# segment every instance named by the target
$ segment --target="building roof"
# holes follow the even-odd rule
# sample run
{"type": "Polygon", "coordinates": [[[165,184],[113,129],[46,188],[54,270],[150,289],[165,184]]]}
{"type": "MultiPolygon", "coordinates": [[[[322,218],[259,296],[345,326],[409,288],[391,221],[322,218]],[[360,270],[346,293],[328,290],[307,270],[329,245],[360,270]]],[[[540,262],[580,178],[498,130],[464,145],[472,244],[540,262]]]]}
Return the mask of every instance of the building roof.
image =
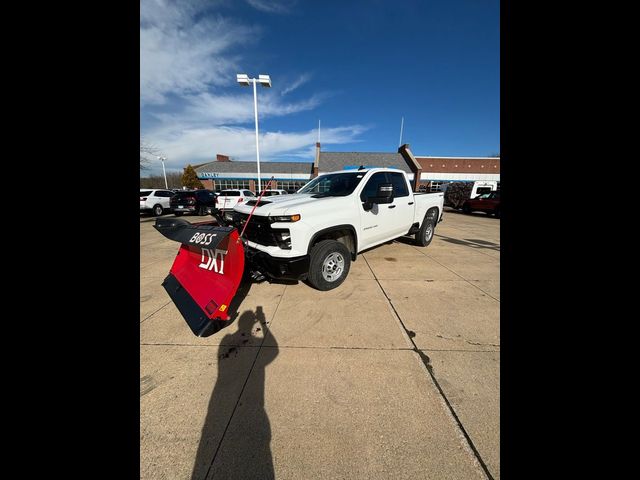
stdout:
{"type": "Polygon", "coordinates": [[[336,171],[351,167],[358,167],[363,164],[366,167],[390,167],[400,169],[408,173],[412,172],[400,153],[359,152],[325,152],[321,151],[319,159],[319,171],[324,172],[336,171]]]}
{"type": "MultiPolygon", "coordinates": [[[[196,173],[200,174],[208,172],[215,173],[255,173],[257,170],[256,162],[240,161],[213,161],[195,168],[196,173]]],[[[261,173],[265,174],[272,173],[299,173],[308,174],[312,173],[313,162],[281,162],[261,161],[260,166],[261,173]]]]}

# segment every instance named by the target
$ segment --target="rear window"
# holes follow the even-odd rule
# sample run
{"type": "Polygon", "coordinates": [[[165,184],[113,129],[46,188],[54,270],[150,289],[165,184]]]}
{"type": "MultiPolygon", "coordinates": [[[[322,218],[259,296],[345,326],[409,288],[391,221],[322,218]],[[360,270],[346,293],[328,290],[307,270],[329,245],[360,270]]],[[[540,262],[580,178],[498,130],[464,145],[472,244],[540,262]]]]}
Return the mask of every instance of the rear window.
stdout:
{"type": "Polygon", "coordinates": [[[492,191],[491,188],[492,187],[478,187],[477,190],[477,194],[481,195],[486,193],[490,193],[492,191]]]}
{"type": "Polygon", "coordinates": [[[140,191],[140,197],[149,196],[151,195],[152,191],[153,190],[146,190],[144,191],[140,191]]]}
{"type": "Polygon", "coordinates": [[[194,192],[188,192],[182,191],[176,193],[175,196],[177,198],[193,197],[194,196],[194,192]]]}
{"type": "Polygon", "coordinates": [[[240,192],[238,191],[223,191],[219,194],[222,196],[240,196],[240,192]]]}

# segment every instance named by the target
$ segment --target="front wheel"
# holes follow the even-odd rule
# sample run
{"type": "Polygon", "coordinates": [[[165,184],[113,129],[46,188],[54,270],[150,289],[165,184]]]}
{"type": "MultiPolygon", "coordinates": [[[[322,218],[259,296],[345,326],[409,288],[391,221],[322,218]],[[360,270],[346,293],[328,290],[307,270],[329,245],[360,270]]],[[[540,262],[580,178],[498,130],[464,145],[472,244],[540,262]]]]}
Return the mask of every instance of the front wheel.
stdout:
{"type": "Polygon", "coordinates": [[[208,211],[207,207],[203,205],[202,205],[198,207],[197,211],[197,215],[202,216],[203,216],[207,215],[208,211]]]}
{"type": "Polygon", "coordinates": [[[308,278],[309,283],[318,290],[325,291],[333,289],[337,287],[343,283],[347,276],[350,268],[351,254],[345,245],[335,240],[323,240],[314,245],[311,251],[310,258],[310,264],[308,278]]]}
{"type": "Polygon", "coordinates": [[[464,214],[469,214],[471,213],[471,209],[469,205],[470,204],[465,203],[462,208],[464,214]]]}

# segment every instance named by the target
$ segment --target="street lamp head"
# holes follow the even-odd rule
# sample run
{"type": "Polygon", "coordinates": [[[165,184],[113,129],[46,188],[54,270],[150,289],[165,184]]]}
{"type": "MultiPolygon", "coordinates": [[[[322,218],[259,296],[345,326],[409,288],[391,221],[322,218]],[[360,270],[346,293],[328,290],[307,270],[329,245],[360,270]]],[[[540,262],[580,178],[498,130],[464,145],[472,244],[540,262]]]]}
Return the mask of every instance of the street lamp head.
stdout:
{"type": "Polygon", "coordinates": [[[237,81],[240,85],[245,86],[249,86],[250,84],[249,80],[248,75],[244,74],[237,74],[237,81]]]}
{"type": "Polygon", "coordinates": [[[271,80],[269,75],[259,75],[259,79],[258,79],[262,86],[267,87],[271,87],[271,80]]]}

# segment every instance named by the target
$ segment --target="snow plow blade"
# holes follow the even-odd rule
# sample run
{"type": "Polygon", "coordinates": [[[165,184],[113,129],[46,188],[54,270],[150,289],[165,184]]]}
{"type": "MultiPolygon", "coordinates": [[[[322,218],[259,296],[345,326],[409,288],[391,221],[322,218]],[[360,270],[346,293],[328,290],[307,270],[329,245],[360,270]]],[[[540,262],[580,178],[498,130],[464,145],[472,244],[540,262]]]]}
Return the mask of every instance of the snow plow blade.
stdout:
{"type": "Polygon", "coordinates": [[[244,247],[235,228],[218,226],[211,222],[192,224],[186,220],[175,218],[157,218],[154,227],[167,238],[182,243],[168,275],[162,285],[195,335],[204,338],[231,324],[228,312],[230,304],[237,291],[243,276],[244,266],[244,247]]]}

